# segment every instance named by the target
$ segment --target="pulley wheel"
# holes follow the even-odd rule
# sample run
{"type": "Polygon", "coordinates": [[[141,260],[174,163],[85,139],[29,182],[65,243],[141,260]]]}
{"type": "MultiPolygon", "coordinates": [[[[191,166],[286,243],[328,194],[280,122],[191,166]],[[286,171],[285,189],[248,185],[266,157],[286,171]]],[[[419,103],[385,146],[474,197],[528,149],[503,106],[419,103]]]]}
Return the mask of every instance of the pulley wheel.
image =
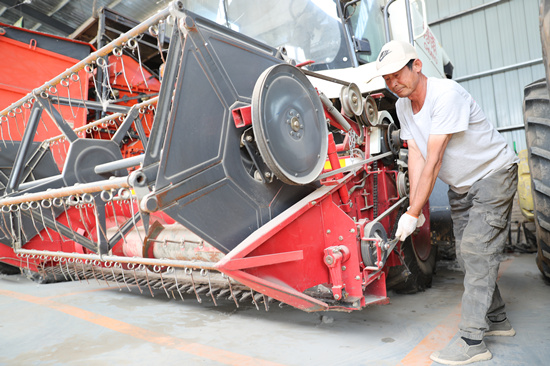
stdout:
{"type": "Polygon", "coordinates": [[[347,116],[351,118],[357,116],[361,116],[363,109],[363,101],[359,87],[356,84],[352,83],[348,86],[344,86],[341,90],[340,99],[342,106],[343,111],[347,116]]]}
{"type": "Polygon", "coordinates": [[[328,147],[328,134],[323,107],[319,97],[315,89],[303,73],[295,67],[287,64],[277,64],[262,72],[255,85],[252,96],[252,123],[254,135],[260,153],[266,164],[279,179],[288,184],[308,184],[315,180],[322,171],[326,160],[328,147]]]}
{"type": "MultiPolygon", "coordinates": [[[[375,243],[376,242],[363,240],[361,242],[361,254],[363,262],[366,266],[375,266],[377,259],[377,251],[375,243]]],[[[377,239],[377,236],[381,238],[383,242],[387,242],[387,235],[383,225],[378,222],[371,222],[366,224],[364,230],[364,237],[371,239],[377,239]]]]}
{"type": "Polygon", "coordinates": [[[368,123],[372,126],[376,126],[378,123],[378,108],[375,100],[372,96],[368,96],[365,100],[364,113],[367,119],[368,123]]]}

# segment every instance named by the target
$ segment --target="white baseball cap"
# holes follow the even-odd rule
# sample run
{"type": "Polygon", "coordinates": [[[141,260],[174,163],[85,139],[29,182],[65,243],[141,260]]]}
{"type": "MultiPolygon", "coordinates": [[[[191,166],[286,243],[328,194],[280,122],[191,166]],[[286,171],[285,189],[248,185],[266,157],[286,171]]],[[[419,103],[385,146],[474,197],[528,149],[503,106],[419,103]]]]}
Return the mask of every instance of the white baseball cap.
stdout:
{"type": "Polygon", "coordinates": [[[411,59],[417,59],[418,56],[414,47],[410,43],[394,40],[385,44],[382,48],[376,62],[377,75],[382,76],[391,74],[396,72],[403,68],[411,59]]]}

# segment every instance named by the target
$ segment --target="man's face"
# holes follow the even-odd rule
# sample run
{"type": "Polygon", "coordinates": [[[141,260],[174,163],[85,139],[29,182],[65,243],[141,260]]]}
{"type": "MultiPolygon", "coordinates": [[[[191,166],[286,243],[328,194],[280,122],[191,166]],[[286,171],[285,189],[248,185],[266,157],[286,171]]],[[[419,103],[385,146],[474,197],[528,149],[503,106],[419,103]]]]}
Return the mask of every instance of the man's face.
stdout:
{"type": "Polygon", "coordinates": [[[399,97],[404,98],[409,97],[415,90],[417,86],[420,79],[419,74],[422,66],[417,64],[420,62],[418,59],[413,62],[412,70],[407,66],[392,74],[384,75],[383,77],[386,83],[388,88],[399,97]]]}

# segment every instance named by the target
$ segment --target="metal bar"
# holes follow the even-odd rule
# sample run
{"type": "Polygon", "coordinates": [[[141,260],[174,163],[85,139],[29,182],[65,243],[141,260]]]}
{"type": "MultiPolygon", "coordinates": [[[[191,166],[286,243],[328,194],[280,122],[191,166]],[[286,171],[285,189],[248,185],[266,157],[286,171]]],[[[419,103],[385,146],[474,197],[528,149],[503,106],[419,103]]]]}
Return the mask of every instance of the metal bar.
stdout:
{"type": "Polygon", "coordinates": [[[495,74],[525,67],[532,66],[539,63],[543,63],[543,58],[538,58],[540,59],[536,59],[515,64],[502,67],[473,74],[453,79],[457,82],[460,82],[478,78],[495,74]]]}
{"type": "Polygon", "coordinates": [[[389,6],[396,0],[389,0],[387,4],[385,6],[383,12],[384,16],[385,34],[386,42],[389,42],[391,39],[389,25],[389,11],[388,13],[389,6]]]}
{"type": "Polygon", "coordinates": [[[507,126],[499,127],[495,128],[500,132],[512,131],[516,130],[525,129],[525,125],[523,124],[518,124],[520,125],[507,126]]]}
{"type": "Polygon", "coordinates": [[[95,182],[80,184],[74,186],[48,190],[46,191],[32,193],[14,197],[8,197],[0,200],[0,206],[6,206],[14,204],[19,204],[24,202],[39,201],[46,199],[58,198],[85,193],[93,193],[105,190],[124,188],[129,188],[130,186],[127,181],[127,177],[117,178],[95,182]]]}
{"type": "Polygon", "coordinates": [[[464,11],[453,14],[446,17],[441,18],[430,23],[429,24],[430,27],[434,25],[454,19],[477,11],[486,9],[487,8],[498,4],[503,1],[508,1],[506,0],[494,0],[494,1],[477,6],[464,11]]]}
{"type": "Polygon", "coordinates": [[[52,257],[57,257],[81,259],[88,260],[109,261],[123,263],[127,263],[142,264],[152,266],[188,268],[195,268],[218,271],[214,262],[194,261],[187,261],[151,258],[128,257],[109,255],[83,254],[79,253],[57,252],[36,250],[18,249],[14,253],[52,257]]]}
{"type": "Polygon", "coordinates": [[[300,69],[304,74],[310,76],[325,80],[346,86],[348,86],[352,83],[345,81],[341,80],[331,77],[318,73],[303,69],[300,69]]]}
{"type": "Polygon", "coordinates": [[[409,43],[414,46],[414,36],[413,32],[411,15],[410,8],[410,0],[405,0],[406,13],[407,19],[407,24],[409,36],[409,43]]]}
{"type": "Polygon", "coordinates": [[[121,169],[129,168],[138,165],[142,163],[144,159],[144,154],[124,159],[98,165],[94,168],[94,172],[99,175],[102,174],[115,171],[121,169]]]}
{"type": "Polygon", "coordinates": [[[383,159],[384,158],[392,155],[394,154],[390,151],[369,159],[362,160],[358,162],[345,167],[330,171],[326,173],[322,174],[317,177],[317,180],[319,180],[335,175],[339,173],[346,172],[352,170],[353,168],[360,167],[366,164],[383,159]]]}
{"type": "Polygon", "coordinates": [[[39,95],[43,92],[46,92],[49,87],[56,85],[73,74],[81,70],[86,66],[100,57],[109,55],[113,48],[121,46],[133,38],[147,31],[150,26],[154,25],[166,17],[170,14],[170,7],[168,7],[146,20],[97,51],[91,54],[75,65],[59,75],[47,82],[42,86],[34,90],[26,96],[6,108],[0,112],[0,116],[4,116],[14,109],[20,107],[34,97],[34,94],[39,95]]]}
{"type": "Polygon", "coordinates": [[[18,150],[13,166],[13,169],[7,183],[6,193],[11,193],[17,189],[21,181],[21,177],[27,164],[25,160],[34,138],[43,109],[38,103],[33,105],[29,118],[27,126],[25,129],[23,138],[18,150]]]}
{"type": "MultiPolygon", "coordinates": [[[[89,109],[99,110],[103,110],[104,106],[101,103],[93,101],[86,101],[85,103],[80,99],[71,99],[64,97],[58,97],[59,103],[61,105],[68,106],[72,104],[73,106],[81,108],[87,107],[89,109]]],[[[126,106],[109,103],[106,108],[106,111],[111,113],[116,112],[121,113],[125,113],[131,108],[126,106]]]]}
{"type": "MultiPolygon", "coordinates": [[[[115,113],[105,117],[75,129],[74,130],[75,133],[81,132],[98,125],[109,122],[118,118],[126,115],[126,113],[115,113]]],[[[141,103],[134,105],[139,108],[143,108],[153,104],[158,101],[158,96],[141,103]]],[[[53,137],[44,141],[44,143],[49,144],[53,142],[63,138],[63,135],[58,135],[60,136],[53,137]]],[[[88,103],[86,101],[86,106],[88,103]]]]}
{"type": "Polygon", "coordinates": [[[46,112],[51,118],[68,141],[72,143],[78,139],[78,136],[64,119],[60,112],[52,105],[51,100],[40,95],[36,95],[36,102],[42,106],[46,112]]]}
{"type": "Polygon", "coordinates": [[[405,196],[400,199],[393,205],[373,220],[368,223],[372,223],[377,222],[379,221],[391,213],[392,211],[401,206],[402,203],[410,197],[406,196],[405,196]]]}

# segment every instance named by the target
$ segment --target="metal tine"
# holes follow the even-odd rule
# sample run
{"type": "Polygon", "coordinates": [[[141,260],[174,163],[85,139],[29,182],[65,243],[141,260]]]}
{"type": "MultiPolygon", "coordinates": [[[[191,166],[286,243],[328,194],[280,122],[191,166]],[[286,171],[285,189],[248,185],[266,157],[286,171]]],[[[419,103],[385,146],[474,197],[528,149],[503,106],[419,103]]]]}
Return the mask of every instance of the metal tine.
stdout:
{"type": "Polygon", "coordinates": [[[143,80],[144,80],[144,85],[145,83],[146,88],[149,88],[146,78],[144,74],[143,69],[140,52],[139,45],[139,44],[136,40],[136,47],[138,56],[139,66],[143,80]]]}
{"type": "Polygon", "coordinates": [[[62,274],[66,281],[68,281],[68,279],[63,270],[63,267],[62,262],[60,257],[54,257],[54,262],[57,262],[60,270],[62,274]]]}
{"type": "MultiPolygon", "coordinates": [[[[135,270],[135,265],[134,263],[130,263],[127,265],[128,269],[132,270],[133,272],[135,283],[137,286],[141,294],[143,293],[143,291],[140,286],[135,270]]],[[[114,211],[114,206],[113,209],[114,211]]]]}
{"type": "MultiPolygon", "coordinates": [[[[152,291],[149,280],[148,275],[148,270],[144,265],[146,278],[147,285],[150,291],[152,297],[154,297],[153,291],[152,291]]],[[[142,266],[141,263],[140,266],[142,266]]]]}
{"type": "Polygon", "coordinates": [[[182,300],[183,302],[184,300],[184,299],[179,287],[178,282],[177,271],[172,267],[171,267],[174,272],[175,282],[176,288],[182,300]]]}
{"type": "MultiPolygon", "coordinates": [[[[217,304],[214,296],[212,290],[211,282],[210,277],[210,271],[206,270],[206,274],[208,278],[208,283],[209,293],[215,305],[216,307],[217,305],[217,304]]],[[[204,270],[201,270],[201,274],[202,274],[204,270]]]]}
{"type": "Polygon", "coordinates": [[[67,88],[68,100],[69,104],[72,114],[73,118],[76,118],[76,113],[75,115],[74,110],[72,104],[72,99],[70,93],[70,77],[66,77],[68,78],[63,79],[60,81],[60,85],[65,87],[67,88]]]}
{"type": "Polygon", "coordinates": [[[59,228],[57,224],[56,215],[53,208],[53,205],[50,199],[42,201],[44,202],[45,201],[49,202],[50,206],[49,206],[51,210],[52,216],[56,230],[60,237],[62,242],[65,242],[64,236],[61,233],[59,228]]]}
{"type": "Polygon", "coordinates": [[[125,245],[127,244],[126,241],[125,236],[122,232],[119,224],[118,223],[118,219],[116,214],[116,210],[114,201],[112,199],[112,193],[111,196],[111,205],[113,213],[113,215],[117,224],[117,230],[121,235],[123,241],[125,245]]]}
{"type": "Polygon", "coordinates": [[[69,258],[68,263],[71,263],[73,266],[74,273],[76,278],[81,282],[76,266],[75,260],[71,258],[69,258]]]}
{"type": "Polygon", "coordinates": [[[66,271],[67,269],[67,274],[71,280],[72,281],[74,281],[74,279],[71,275],[69,267],[69,262],[67,258],[65,261],[66,271]]]}
{"type": "MultiPolygon", "coordinates": [[[[4,229],[4,225],[0,225],[0,227],[1,231],[5,234],[6,238],[11,237],[13,242],[13,239],[14,241],[12,233],[8,231],[7,233],[4,229]]],[[[1,208],[0,206],[0,211],[6,228],[8,228],[8,226],[4,216],[4,211],[2,211],[3,207],[5,207],[6,206],[2,206],[1,208]]]]}
{"type": "Polygon", "coordinates": [[[109,267],[111,270],[111,272],[114,280],[119,288],[119,291],[122,291],[122,288],[119,283],[113,269],[113,266],[117,264],[109,261],[110,265],[109,267]]]}
{"type": "Polygon", "coordinates": [[[125,270],[122,268],[122,264],[119,262],[114,265],[121,270],[122,278],[125,284],[129,291],[130,293],[131,291],[131,290],[127,282],[124,274],[125,270]]]}
{"type": "Polygon", "coordinates": [[[239,305],[235,295],[233,292],[232,286],[229,277],[227,277],[227,279],[231,295],[230,298],[232,298],[237,308],[239,308],[239,305]]]}
{"type": "Polygon", "coordinates": [[[123,50],[120,48],[114,48],[113,50],[113,54],[119,58],[121,62],[123,75],[129,91],[132,96],[133,93],[132,89],[129,83],[126,75],[124,62],[123,59],[123,50]]]}
{"type": "Polygon", "coordinates": [[[190,275],[192,284],[192,287],[194,291],[198,302],[201,303],[202,303],[202,300],[196,290],[196,288],[193,276],[193,272],[190,268],[186,268],[185,270],[186,274],[190,275]]]}
{"type": "Polygon", "coordinates": [[[164,290],[168,298],[170,298],[170,296],[165,286],[162,274],[162,269],[160,266],[156,265],[152,267],[154,272],[159,274],[160,278],[161,286],[164,290]]]}
{"type": "Polygon", "coordinates": [[[40,211],[40,215],[44,229],[46,232],[51,242],[52,241],[53,243],[53,238],[52,238],[46,225],[44,219],[44,215],[42,210],[42,206],[39,202],[38,207],[40,211]]]}
{"type": "MultiPolygon", "coordinates": [[[[110,83],[109,71],[108,68],[109,68],[108,59],[102,58],[104,57],[100,57],[96,59],[96,64],[103,69],[103,83],[105,83],[106,82],[111,93],[111,96],[115,97],[115,94],[110,83]]],[[[109,97],[107,95],[105,96],[108,101],[109,97]]]]}
{"type": "Polygon", "coordinates": [[[42,241],[44,241],[44,239],[41,234],[36,225],[36,224],[33,213],[32,203],[37,201],[33,201],[29,203],[28,202],[29,211],[31,216],[31,220],[35,229],[41,240],[42,241]]]}
{"type": "Polygon", "coordinates": [[[78,204],[78,201],[76,205],[76,206],[79,211],[80,217],[81,219],[86,232],[87,233],[89,238],[92,237],[88,227],[85,219],[84,218],[82,211],[82,205],[78,204]]]}
{"type": "Polygon", "coordinates": [[[80,263],[82,268],[81,267],[82,271],[82,277],[84,277],[84,278],[88,284],[89,286],[88,276],[85,270],[84,265],[84,261],[81,259],[77,259],[78,263],[80,263]]]}
{"type": "Polygon", "coordinates": [[[23,228],[22,216],[21,209],[18,205],[17,212],[18,212],[19,228],[19,229],[24,237],[25,242],[28,242],[29,240],[23,228]]]}
{"type": "Polygon", "coordinates": [[[99,285],[101,284],[96,276],[94,268],[95,264],[95,261],[93,262],[88,259],[86,260],[86,264],[90,265],[93,277],[95,278],[98,284],[99,285]]]}
{"type": "Polygon", "coordinates": [[[250,290],[252,298],[252,301],[256,307],[257,310],[259,310],[259,308],[258,304],[256,300],[256,295],[254,295],[254,293],[251,288],[250,290]]]}

